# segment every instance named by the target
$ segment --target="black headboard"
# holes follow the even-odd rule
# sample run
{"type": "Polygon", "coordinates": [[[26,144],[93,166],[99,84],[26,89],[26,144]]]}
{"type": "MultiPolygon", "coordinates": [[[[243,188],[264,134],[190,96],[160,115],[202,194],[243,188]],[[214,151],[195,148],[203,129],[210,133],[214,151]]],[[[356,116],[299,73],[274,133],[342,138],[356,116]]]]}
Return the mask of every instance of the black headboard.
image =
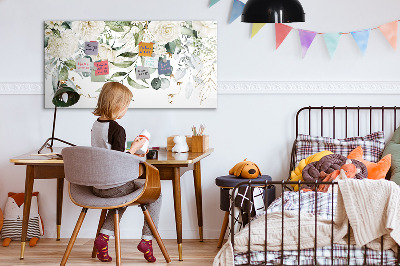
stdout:
{"type": "MultiPolygon", "coordinates": [[[[308,106],[300,109],[296,115],[296,137],[300,134],[305,134],[317,136],[324,136],[336,138],[342,138],[360,136],[380,130],[384,132],[386,138],[390,137],[399,124],[397,120],[400,107],[393,106],[389,107],[383,106],[379,107],[373,106],[366,107],[362,106],[330,106],[326,107],[322,106],[308,106]]],[[[291,171],[296,167],[295,162],[295,142],[292,147],[290,170],[291,171]]]]}

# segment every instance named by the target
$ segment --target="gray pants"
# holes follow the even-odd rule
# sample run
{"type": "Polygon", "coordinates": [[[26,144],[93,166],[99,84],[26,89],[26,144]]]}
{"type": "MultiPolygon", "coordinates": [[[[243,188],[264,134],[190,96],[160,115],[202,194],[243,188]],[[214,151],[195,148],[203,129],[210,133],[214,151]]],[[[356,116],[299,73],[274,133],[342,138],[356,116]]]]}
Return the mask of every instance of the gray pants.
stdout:
{"type": "MultiPolygon", "coordinates": [[[[93,187],[93,194],[99,197],[108,198],[119,197],[127,195],[137,190],[142,188],[144,186],[144,182],[139,182],[134,180],[122,185],[117,187],[106,189],[98,189],[93,187]]],[[[114,219],[115,209],[110,209],[112,210],[108,210],[105,221],[101,229],[100,233],[102,233],[110,236],[114,236],[114,219]]],[[[145,204],[153,220],[156,227],[158,228],[159,218],[162,200],[162,195],[160,194],[159,198],[154,202],[150,204],[145,204]]],[[[142,239],[151,240],[153,235],[149,226],[145,220],[144,225],[142,231],[142,239]]],[[[127,207],[121,207],[123,208],[118,208],[119,218],[121,219],[127,207]]]]}

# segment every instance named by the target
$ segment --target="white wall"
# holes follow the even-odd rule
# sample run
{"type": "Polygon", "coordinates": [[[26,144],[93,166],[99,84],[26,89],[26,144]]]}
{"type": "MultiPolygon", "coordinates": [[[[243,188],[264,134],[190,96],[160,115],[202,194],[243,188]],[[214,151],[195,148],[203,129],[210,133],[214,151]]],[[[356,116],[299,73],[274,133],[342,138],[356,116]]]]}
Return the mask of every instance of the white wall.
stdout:
{"type": "MultiPolygon", "coordinates": [[[[273,25],[266,25],[253,39],[249,38],[251,26],[237,21],[231,25],[227,25],[231,0],[222,0],[209,10],[208,0],[132,1],[56,1],[0,0],[0,30],[1,34],[0,55],[0,83],[27,82],[43,82],[43,21],[49,19],[66,20],[149,20],[153,19],[188,20],[210,19],[219,21],[218,78],[222,81],[399,81],[399,52],[394,52],[379,31],[372,31],[367,55],[362,57],[355,43],[349,35],[343,36],[334,59],[330,60],[321,36],[317,37],[305,59],[301,58],[297,31],[291,33],[278,51],[274,51],[275,41],[273,25]]],[[[294,114],[300,107],[311,105],[399,105],[400,95],[301,95],[262,94],[258,95],[219,95],[217,110],[130,110],[121,122],[131,140],[143,127],[152,132],[153,145],[165,146],[167,136],[178,133],[189,134],[192,124],[206,123],[211,145],[216,151],[202,162],[203,205],[205,238],[218,238],[223,215],[219,208],[219,192],[214,182],[215,177],[226,174],[235,163],[247,157],[259,165],[263,174],[270,174],[276,181],[284,178],[288,170],[290,147],[294,137],[294,114]]],[[[0,207],[4,207],[8,191],[20,192],[24,190],[25,167],[12,165],[8,162],[9,158],[37,149],[51,133],[52,109],[44,109],[43,95],[0,95],[0,207]]],[[[378,2],[372,0],[330,1],[302,0],[308,22],[292,26],[321,32],[336,31],[349,31],[372,27],[397,19],[400,2],[387,0],[378,2]]],[[[90,145],[90,125],[95,119],[88,109],[68,109],[58,111],[56,136],[79,145],[90,145]]],[[[56,181],[37,180],[33,189],[40,192],[40,209],[46,228],[46,237],[55,237],[56,181]]],[[[183,237],[188,238],[197,238],[197,221],[192,176],[187,172],[182,178],[183,237]]],[[[159,229],[163,238],[175,238],[175,226],[171,182],[163,180],[162,187],[164,198],[159,229]]],[[[131,208],[121,222],[123,238],[139,238],[142,220],[139,208],[131,208]]],[[[71,203],[65,190],[61,237],[70,237],[80,209],[71,203]]],[[[97,224],[99,212],[90,210],[79,237],[93,237],[97,224]]]]}

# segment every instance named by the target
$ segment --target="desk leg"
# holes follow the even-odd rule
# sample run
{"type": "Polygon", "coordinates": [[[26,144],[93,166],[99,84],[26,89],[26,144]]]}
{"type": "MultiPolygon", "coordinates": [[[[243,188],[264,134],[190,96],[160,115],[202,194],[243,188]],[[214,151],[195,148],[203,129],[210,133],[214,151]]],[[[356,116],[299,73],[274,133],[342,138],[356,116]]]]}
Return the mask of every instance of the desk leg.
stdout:
{"type": "Polygon", "coordinates": [[[57,222],[57,241],[60,241],[60,234],[61,224],[62,212],[63,194],[64,182],[64,178],[58,178],[57,181],[57,222]]]}
{"type": "Polygon", "coordinates": [[[21,243],[21,250],[20,259],[24,259],[24,254],[26,242],[26,240],[28,228],[29,217],[31,204],[32,193],[34,181],[34,166],[30,165],[27,165],[26,171],[25,190],[24,199],[23,220],[22,224],[21,243]]]}
{"type": "Polygon", "coordinates": [[[179,261],[182,261],[182,222],[181,201],[181,196],[180,175],[180,169],[179,167],[175,167],[173,168],[174,174],[174,176],[172,180],[173,184],[174,205],[175,213],[176,226],[177,236],[178,249],[179,257],[179,261]]]}
{"type": "Polygon", "coordinates": [[[196,163],[195,162],[193,171],[194,181],[195,193],[196,201],[197,213],[199,230],[200,242],[203,242],[203,225],[202,206],[202,199],[201,180],[201,174],[200,161],[196,163]]]}

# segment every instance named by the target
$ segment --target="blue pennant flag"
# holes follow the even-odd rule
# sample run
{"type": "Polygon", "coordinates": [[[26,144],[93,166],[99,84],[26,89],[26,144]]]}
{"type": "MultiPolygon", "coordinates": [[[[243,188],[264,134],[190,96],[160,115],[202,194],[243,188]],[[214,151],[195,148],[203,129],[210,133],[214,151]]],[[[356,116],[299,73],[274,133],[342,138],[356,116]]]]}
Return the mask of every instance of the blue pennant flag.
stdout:
{"type": "Polygon", "coordinates": [[[235,20],[241,15],[245,4],[242,2],[238,0],[233,0],[232,10],[231,11],[231,15],[229,21],[229,23],[231,23],[235,20]]]}
{"type": "Polygon", "coordinates": [[[361,51],[363,55],[365,54],[368,44],[369,37],[370,33],[370,29],[365,29],[367,30],[357,31],[351,32],[352,35],[357,44],[361,51]]]}
{"type": "Polygon", "coordinates": [[[211,7],[215,4],[221,0],[210,0],[209,7],[211,7]]]}
{"type": "Polygon", "coordinates": [[[336,51],[341,35],[340,33],[325,33],[323,35],[327,48],[331,58],[333,57],[335,51],[336,51]]]}

